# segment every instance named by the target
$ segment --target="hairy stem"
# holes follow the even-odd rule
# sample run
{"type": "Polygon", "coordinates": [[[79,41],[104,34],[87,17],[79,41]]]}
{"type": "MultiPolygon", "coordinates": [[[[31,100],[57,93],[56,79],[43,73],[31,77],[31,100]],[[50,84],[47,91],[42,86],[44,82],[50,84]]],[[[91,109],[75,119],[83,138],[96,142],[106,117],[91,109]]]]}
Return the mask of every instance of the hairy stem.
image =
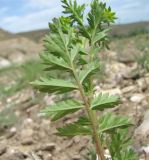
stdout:
{"type": "Polygon", "coordinates": [[[80,84],[76,71],[73,64],[72,63],[73,73],[73,74],[79,88],[80,93],[85,105],[86,109],[87,112],[91,122],[92,126],[93,133],[93,137],[95,144],[96,148],[96,152],[98,156],[99,159],[100,157],[100,160],[105,160],[104,153],[104,151],[103,151],[100,138],[99,138],[97,130],[98,126],[97,120],[96,113],[95,111],[90,110],[91,106],[90,100],[89,99],[91,98],[87,98],[84,92],[84,90],[82,84],[80,84]]]}

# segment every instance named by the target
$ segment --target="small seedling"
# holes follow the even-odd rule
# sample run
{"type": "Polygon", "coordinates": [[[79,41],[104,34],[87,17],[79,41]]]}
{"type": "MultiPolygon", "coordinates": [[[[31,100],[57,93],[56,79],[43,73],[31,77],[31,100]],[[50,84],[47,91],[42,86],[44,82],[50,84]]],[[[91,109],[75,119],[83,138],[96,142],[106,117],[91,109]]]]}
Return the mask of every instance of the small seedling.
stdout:
{"type": "Polygon", "coordinates": [[[41,56],[41,58],[46,66],[46,71],[60,73],[62,78],[57,78],[53,76],[46,78],[43,77],[39,80],[32,83],[33,86],[43,92],[45,92],[64,95],[69,92],[78,91],[80,95],[80,99],[75,99],[71,93],[68,97],[45,108],[42,112],[45,116],[50,116],[53,121],[58,120],[66,115],[71,114],[81,109],[85,110],[85,114],[78,118],[76,122],[68,124],[61,128],[58,128],[58,135],[63,136],[68,136],[72,137],[78,135],[88,135],[92,137],[96,152],[96,158],[100,160],[105,160],[106,158],[104,154],[104,147],[108,148],[113,160],[137,160],[131,156],[135,154],[131,151],[126,144],[130,139],[124,139],[122,132],[132,124],[129,119],[125,117],[117,116],[111,113],[106,113],[99,117],[97,113],[116,106],[120,103],[120,97],[101,93],[99,95],[95,94],[96,90],[95,89],[96,85],[94,81],[98,74],[101,66],[99,61],[98,54],[103,48],[108,48],[109,39],[108,38],[109,25],[116,19],[115,14],[111,9],[112,8],[106,6],[106,3],[99,2],[99,0],[93,0],[90,5],[90,10],[86,15],[86,4],[79,5],[76,1],[66,0],[61,0],[64,11],[63,12],[65,16],[53,19],[52,23],[49,24],[50,30],[50,34],[45,37],[44,44],[45,48],[41,56]]]}

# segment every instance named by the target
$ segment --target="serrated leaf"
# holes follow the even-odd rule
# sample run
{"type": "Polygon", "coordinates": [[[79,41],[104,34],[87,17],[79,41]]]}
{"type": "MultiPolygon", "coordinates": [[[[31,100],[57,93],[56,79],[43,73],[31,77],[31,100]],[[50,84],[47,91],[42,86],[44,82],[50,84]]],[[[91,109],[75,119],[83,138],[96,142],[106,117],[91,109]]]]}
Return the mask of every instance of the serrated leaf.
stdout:
{"type": "Polygon", "coordinates": [[[66,80],[58,79],[50,78],[52,79],[44,78],[39,79],[41,80],[37,80],[31,83],[33,86],[41,91],[51,93],[64,93],[74,90],[78,89],[78,87],[74,84],[71,82],[66,80]]]}
{"type": "Polygon", "coordinates": [[[79,52],[80,48],[80,46],[78,45],[75,46],[74,45],[70,51],[71,61],[74,62],[79,52]]]}
{"type": "Polygon", "coordinates": [[[91,129],[90,128],[90,127],[78,125],[74,123],[73,124],[69,124],[64,126],[65,127],[59,128],[58,129],[58,133],[56,133],[60,136],[71,136],[72,137],[78,135],[91,135],[92,133],[91,129]]]}
{"type": "Polygon", "coordinates": [[[77,121],[71,124],[66,125],[63,127],[62,128],[58,128],[58,135],[63,136],[69,136],[84,135],[90,135],[92,134],[91,123],[88,117],[84,116],[81,116],[77,121]]]}
{"type": "Polygon", "coordinates": [[[46,53],[42,53],[40,56],[43,61],[44,64],[48,66],[47,69],[48,70],[71,70],[71,68],[66,61],[65,61],[61,58],[59,58],[55,56],[54,56],[51,54],[46,53]]]}
{"type": "Polygon", "coordinates": [[[51,105],[47,107],[45,107],[47,108],[42,111],[44,112],[53,112],[62,111],[76,109],[80,109],[84,107],[83,104],[75,100],[64,100],[66,101],[62,101],[55,104],[51,105]]]}
{"type": "Polygon", "coordinates": [[[108,113],[106,114],[101,117],[100,116],[99,123],[99,133],[106,132],[110,132],[116,129],[120,129],[121,127],[121,129],[130,127],[132,124],[128,118],[127,117],[115,115],[111,113],[108,113]]]}
{"type": "Polygon", "coordinates": [[[63,111],[59,111],[55,112],[45,113],[44,116],[50,116],[52,121],[55,121],[60,119],[69,114],[71,114],[76,112],[80,109],[79,108],[77,109],[67,110],[63,111]]]}
{"type": "Polygon", "coordinates": [[[99,42],[99,41],[107,36],[107,31],[108,33],[109,29],[105,30],[104,30],[100,32],[96,33],[96,34],[93,40],[93,43],[99,42]]]}
{"type": "Polygon", "coordinates": [[[84,23],[83,16],[86,6],[85,4],[79,5],[76,0],[72,1],[62,0],[60,1],[64,4],[62,6],[65,10],[63,12],[64,14],[68,14],[70,19],[71,19],[73,24],[74,24],[76,21],[79,26],[78,27],[80,31],[84,37],[90,38],[90,35],[85,26],[83,23],[84,23]]]}
{"type": "Polygon", "coordinates": [[[46,116],[50,116],[51,117],[53,121],[57,120],[63,117],[68,114],[73,113],[84,107],[83,104],[80,103],[80,102],[73,100],[64,100],[66,101],[62,101],[52,105],[48,106],[40,112],[46,116]]]}
{"type": "Polygon", "coordinates": [[[99,0],[93,0],[91,4],[91,9],[89,13],[88,14],[88,19],[87,17],[89,25],[91,29],[96,29],[98,25],[102,22],[102,16],[104,12],[105,7],[104,3],[101,2],[100,4],[99,0]]]}
{"type": "Polygon", "coordinates": [[[63,3],[62,7],[66,10],[62,12],[66,14],[69,14],[69,16],[75,23],[75,21],[82,25],[82,23],[81,23],[83,18],[83,14],[85,9],[85,4],[79,5],[78,5],[76,0],[73,1],[73,4],[72,1],[62,0],[60,1],[63,3]]]}
{"type": "Polygon", "coordinates": [[[119,96],[117,96],[106,94],[102,94],[102,93],[99,95],[93,100],[91,109],[94,110],[103,110],[107,108],[112,108],[116,106],[116,105],[120,103],[120,99],[119,96]]]}
{"type": "Polygon", "coordinates": [[[59,34],[55,33],[55,34],[53,33],[47,36],[46,37],[44,41],[45,41],[44,45],[46,49],[46,50],[49,54],[53,54],[55,56],[63,58],[65,61],[69,62],[69,59],[67,54],[66,53],[64,45],[62,40],[59,34]]]}
{"type": "Polygon", "coordinates": [[[99,65],[100,67],[99,63],[90,63],[86,65],[86,69],[81,70],[79,76],[80,83],[82,83],[92,75],[96,73],[99,69],[99,65]]]}
{"type": "Polygon", "coordinates": [[[88,117],[84,116],[80,116],[82,117],[79,117],[78,121],[74,123],[76,124],[84,126],[91,126],[91,123],[88,117]]]}

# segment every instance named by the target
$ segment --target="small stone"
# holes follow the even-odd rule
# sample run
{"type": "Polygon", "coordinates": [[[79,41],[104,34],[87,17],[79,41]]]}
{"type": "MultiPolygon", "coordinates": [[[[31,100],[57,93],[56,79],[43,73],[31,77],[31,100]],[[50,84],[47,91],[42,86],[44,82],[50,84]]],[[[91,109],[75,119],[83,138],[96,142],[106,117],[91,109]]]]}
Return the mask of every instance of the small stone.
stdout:
{"type": "Polygon", "coordinates": [[[8,149],[7,154],[5,154],[6,156],[7,157],[3,159],[12,160],[23,160],[27,158],[27,154],[25,154],[22,152],[15,149],[8,149]]]}
{"type": "Polygon", "coordinates": [[[27,155],[22,152],[18,151],[19,152],[14,153],[15,156],[21,159],[23,159],[27,158],[27,155]]]}
{"type": "Polygon", "coordinates": [[[16,127],[12,127],[10,130],[11,133],[16,133],[17,130],[16,127]]]}
{"type": "Polygon", "coordinates": [[[6,103],[11,103],[12,101],[11,97],[10,99],[9,97],[6,101],[8,102],[6,103]]]}
{"type": "Polygon", "coordinates": [[[28,137],[32,137],[34,132],[33,129],[23,129],[21,133],[21,138],[24,139],[27,137],[28,139],[28,137]]]}
{"type": "Polygon", "coordinates": [[[18,118],[19,116],[20,118],[21,112],[17,110],[16,112],[15,110],[15,114],[18,118]]]}
{"type": "Polygon", "coordinates": [[[145,147],[142,147],[142,149],[145,153],[149,154],[149,146],[145,147]]]}
{"type": "Polygon", "coordinates": [[[7,148],[4,146],[5,147],[1,146],[0,149],[0,156],[6,153],[7,148]]]}
{"type": "Polygon", "coordinates": [[[48,143],[50,144],[46,144],[43,146],[41,148],[42,151],[52,151],[56,149],[56,144],[54,143],[48,143]]]}
{"type": "Polygon", "coordinates": [[[121,95],[122,93],[120,89],[118,88],[112,88],[114,89],[104,90],[103,89],[102,93],[109,93],[111,95],[121,95]]]}
{"type": "Polygon", "coordinates": [[[72,160],[81,160],[81,159],[80,155],[76,155],[72,157],[72,160]]]}
{"type": "Polygon", "coordinates": [[[0,57],[0,69],[9,67],[10,65],[11,67],[11,62],[8,60],[0,57]]]}
{"type": "Polygon", "coordinates": [[[142,94],[135,94],[137,95],[133,95],[130,99],[130,101],[135,103],[139,103],[146,97],[142,94]]]}
{"type": "Polygon", "coordinates": [[[133,92],[136,88],[136,86],[132,85],[133,86],[128,86],[122,89],[122,93],[124,94],[129,92],[133,92]]]}
{"type": "Polygon", "coordinates": [[[32,138],[25,138],[27,139],[23,139],[21,143],[23,145],[30,145],[34,144],[34,142],[32,138]]]}
{"type": "Polygon", "coordinates": [[[16,134],[17,130],[16,127],[12,127],[10,130],[10,131],[7,136],[7,138],[11,138],[12,137],[16,134]]]}
{"type": "Polygon", "coordinates": [[[33,123],[33,120],[30,118],[28,118],[24,120],[23,124],[26,126],[33,123]]]}
{"type": "Polygon", "coordinates": [[[44,156],[44,160],[52,160],[52,155],[50,154],[48,154],[44,156]]]}

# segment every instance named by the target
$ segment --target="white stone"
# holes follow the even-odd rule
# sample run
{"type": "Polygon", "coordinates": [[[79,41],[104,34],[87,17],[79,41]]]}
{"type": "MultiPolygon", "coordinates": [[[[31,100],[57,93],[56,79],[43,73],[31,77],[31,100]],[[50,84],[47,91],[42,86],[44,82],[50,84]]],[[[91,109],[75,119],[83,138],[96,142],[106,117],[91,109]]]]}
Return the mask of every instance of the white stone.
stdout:
{"type": "Polygon", "coordinates": [[[135,103],[139,103],[146,97],[142,94],[137,94],[133,95],[130,99],[130,101],[135,103]]]}
{"type": "Polygon", "coordinates": [[[142,149],[145,153],[149,154],[149,146],[145,147],[142,147],[142,149]]]}
{"type": "Polygon", "coordinates": [[[0,69],[9,67],[10,65],[11,67],[11,62],[9,60],[2,58],[0,58],[0,69]]]}
{"type": "Polygon", "coordinates": [[[12,127],[11,129],[10,127],[10,132],[12,133],[16,133],[17,130],[16,127],[12,127]]]}

